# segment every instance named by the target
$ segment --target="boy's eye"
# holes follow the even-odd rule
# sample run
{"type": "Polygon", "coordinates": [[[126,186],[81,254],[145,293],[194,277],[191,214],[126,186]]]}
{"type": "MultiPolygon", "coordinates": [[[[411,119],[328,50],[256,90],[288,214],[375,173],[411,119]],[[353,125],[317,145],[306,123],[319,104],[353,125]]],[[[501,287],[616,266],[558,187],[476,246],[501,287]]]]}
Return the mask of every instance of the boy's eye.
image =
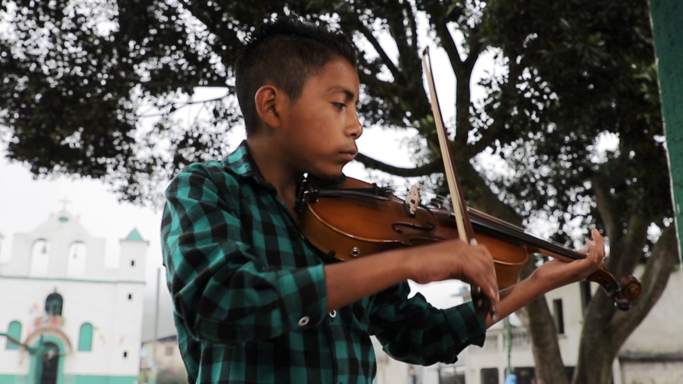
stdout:
{"type": "Polygon", "coordinates": [[[340,103],[334,102],[331,104],[333,104],[335,108],[341,111],[342,110],[347,106],[343,103],[340,103]]]}

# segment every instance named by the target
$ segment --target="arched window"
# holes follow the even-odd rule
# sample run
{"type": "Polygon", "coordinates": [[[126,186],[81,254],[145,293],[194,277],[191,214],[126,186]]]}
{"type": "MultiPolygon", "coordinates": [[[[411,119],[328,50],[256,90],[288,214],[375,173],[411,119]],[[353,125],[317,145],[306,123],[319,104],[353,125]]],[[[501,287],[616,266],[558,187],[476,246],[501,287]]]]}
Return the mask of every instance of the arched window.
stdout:
{"type": "MultiPolygon", "coordinates": [[[[21,324],[17,321],[12,321],[9,325],[7,334],[11,337],[17,340],[21,341],[21,334],[22,328],[21,324]]],[[[16,343],[9,340],[9,337],[7,340],[6,349],[11,350],[19,349],[20,345],[16,343]]]]}
{"type": "Polygon", "coordinates": [[[71,243],[67,254],[68,260],[67,277],[81,277],[85,274],[86,258],[86,248],[84,243],[80,241],[78,241],[71,243]]]}
{"type": "Polygon", "coordinates": [[[48,315],[60,316],[62,315],[63,301],[62,297],[59,293],[55,292],[48,295],[46,299],[45,306],[45,310],[48,315]]]}
{"type": "Polygon", "coordinates": [[[78,351],[91,351],[92,345],[93,329],[92,325],[88,323],[83,323],[80,329],[79,338],[79,342],[78,351]]]}
{"type": "Polygon", "coordinates": [[[34,277],[42,277],[47,276],[49,263],[50,249],[50,245],[47,240],[43,239],[38,239],[33,243],[31,251],[30,267],[29,276],[34,277]]]}

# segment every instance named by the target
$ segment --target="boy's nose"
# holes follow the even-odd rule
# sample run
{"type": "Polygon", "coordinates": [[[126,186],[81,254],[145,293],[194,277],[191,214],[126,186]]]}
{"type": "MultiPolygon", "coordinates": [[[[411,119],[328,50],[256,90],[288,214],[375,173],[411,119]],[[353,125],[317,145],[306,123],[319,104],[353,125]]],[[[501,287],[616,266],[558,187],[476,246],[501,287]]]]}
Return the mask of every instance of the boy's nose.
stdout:
{"type": "Polygon", "coordinates": [[[356,115],[355,119],[352,119],[350,130],[350,136],[354,138],[355,139],[357,139],[362,135],[363,131],[363,127],[357,115],[356,115]]]}

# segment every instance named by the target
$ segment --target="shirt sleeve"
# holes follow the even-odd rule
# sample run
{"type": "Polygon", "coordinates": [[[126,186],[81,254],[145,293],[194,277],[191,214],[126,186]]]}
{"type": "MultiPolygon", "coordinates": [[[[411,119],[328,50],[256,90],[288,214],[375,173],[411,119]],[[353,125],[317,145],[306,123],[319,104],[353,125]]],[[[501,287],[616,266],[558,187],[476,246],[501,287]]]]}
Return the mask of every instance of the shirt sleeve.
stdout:
{"type": "Polygon", "coordinates": [[[234,180],[227,187],[219,188],[212,178],[213,173],[203,164],[194,164],[174,178],[166,193],[167,200],[162,221],[162,245],[170,292],[174,303],[174,310],[187,332],[195,339],[231,345],[245,342],[269,339],[290,331],[314,326],[324,318],[327,303],[323,265],[294,269],[270,268],[266,261],[256,257],[235,209],[235,200],[239,198],[239,188],[234,180]]]}
{"type": "Polygon", "coordinates": [[[410,288],[406,282],[378,294],[374,297],[370,317],[370,333],[375,335],[382,345],[385,352],[393,358],[410,364],[431,365],[440,362],[451,364],[457,361],[458,354],[466,347],[472,344],[482,346],[485,340],[486,322],[475,314],[473,305],[469,302],[444,310],[437,309],[430,305],[420,293],[411,298],[407,298],[410,288]]]}

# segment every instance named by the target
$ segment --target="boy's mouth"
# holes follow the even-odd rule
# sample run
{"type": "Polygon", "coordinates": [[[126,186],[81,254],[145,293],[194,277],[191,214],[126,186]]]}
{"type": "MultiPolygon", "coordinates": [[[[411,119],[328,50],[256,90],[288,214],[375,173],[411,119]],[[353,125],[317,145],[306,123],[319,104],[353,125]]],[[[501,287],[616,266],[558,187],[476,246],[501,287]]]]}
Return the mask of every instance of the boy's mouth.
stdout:
{"type": "Polygon", "coordinates": [[[352,161],[355,157],[358,152],[356,151],[358,150],[352,150],[348,151],[345,151],[339,152],[345,160],[350,161],[352,161]]]}

